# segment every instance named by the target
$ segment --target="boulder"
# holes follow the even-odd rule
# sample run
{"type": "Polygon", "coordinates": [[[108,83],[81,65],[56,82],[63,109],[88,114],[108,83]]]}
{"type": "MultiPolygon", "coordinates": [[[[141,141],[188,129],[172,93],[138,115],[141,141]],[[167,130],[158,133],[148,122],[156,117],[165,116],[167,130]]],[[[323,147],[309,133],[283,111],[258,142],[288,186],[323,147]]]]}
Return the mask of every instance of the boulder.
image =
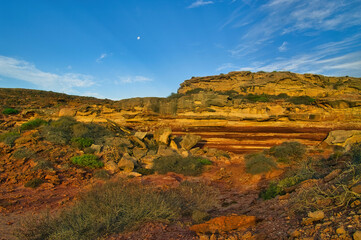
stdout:
{"type": "Polygon", "coordinates": [[[342,171],[341,169],[336,169],[334,170],[325,177],[324,176],[324,181],[327,182],[331,181],[332,180],[338,176],[342,171]]]}
{"type": "Polygon", "coordinates": [[[361,194],[361,183],[354,185],[351,189],[351,191],[357,193],[357,194],[361,194]]]}
{"type": "Polygon", "coordinates": [[[182,139],[182,141],[180,143],[181,147],[186,150],[189,150],[195,146],[201,139],[201,137],[197,135],[191,134],[186,134],[182,139]]]}
{"type": "Polygon", "coordinates": [[[117,172],[119,172],[119,168],[117,164],[113,161],[107,161],[106,163],[105,161],[104,168],[104,169],[109,171],[112,175],[113,174],[117,172]]]}
{"type": "Polygon", "coordinates": [[[165,128],[160,128],[155,131],[154,136],[155,140],[160,143],[164,143],[164,144],[168,145],[169,141],[169,138],[172,133],[172,132],[171,128],[167,127],[165,128]]]}
{"type": "Polygon", "coordinates": [[[133,156],[138,160],[145,156],[148,150],[146,149],[141,148],[137,147],[136,147],[134,148],[133,149],[133,156]]]}
{"type": "Polygon", "coordinates": [[[133,170],[135,166],[136,160],[127,153],[125,153],[118,163],[118,167],[122,170],[128,172],[134,171],[133,170]]]}
{"type": "Polygon", "coordinates": [[[73,117],[75,116],[77,111],[75,109],[71,108],[63,108],[59,110],[59,112],[58,116],[60,117],[65,116],[69,116],[73,117]]]}
{"type": "Polygon", "coordinates": [[[356,231],[353,235],[353,239],[356,240],[361,240],[361,231],[356,231]]]}
{"type": "Polygon", "coordinates": [[[93,150],[94,150],[95,153],[100,153],[102,148],[102,146],[101,145],[97,145],[93,144],[89,147],[93,150]]]}
{"type": "Polygon", "coordinates": [[[143,140],[146,136],[148,133],[146,132],[137,132],[133,135],[136,137],[140,139],[141,140],[143,140]]]}
{"type": "Polygon", "coordinates": [[[178,152],[173,149],[163,144],[159,145],[159,147],[157,153],[158,156],[170,156],[176,154],[178,154],[176,153],[178,152]]]}
{"type": "Polygon", "coordinates": [[[360,142],[361,142],[361,130],[336,130],[330,132],[327,137],[324,141],[325,142],[329,145],[336,145],[341,146],[346,148],[346,150],[349,150],[350,146],[355,143],[360,142]]]}
{"type": "Polygon", "coordinates": [[[202,224],[199,224],[191,226],[190,229],[200,235],[208,233],[224,233],[236,230],[240,230],[245,229],[256,224],[256,217],[254,216],[238,215],[234,215],[232,216],[223,216],[214,218],[202,224]]]}
{"type": "Polygon", "coordinates": [[[308,218],[303,218],[302,224],[307,225],[311,224],[316,221],[320,221],[320,220],[324,219],[325,215],[324,212],[319,210],[320,211],[310,212],[308,214],[308,218]]]}
{"type": "Polygon", "coordinates": [[[153,167],[153,163],[156,158],[158,158],[158,156],[154,155],[148,155],[150,154],[147,155],[140,160],[142,161],[140,161],[143,166],[141,166],[147,169],[151,169],[153,167]]]}
{"type": "Polygon", "coordinates": [[[175,150],[178,150],[179,148],[178,144],[172,139],[170,142],[170,147],[175,150]]]}

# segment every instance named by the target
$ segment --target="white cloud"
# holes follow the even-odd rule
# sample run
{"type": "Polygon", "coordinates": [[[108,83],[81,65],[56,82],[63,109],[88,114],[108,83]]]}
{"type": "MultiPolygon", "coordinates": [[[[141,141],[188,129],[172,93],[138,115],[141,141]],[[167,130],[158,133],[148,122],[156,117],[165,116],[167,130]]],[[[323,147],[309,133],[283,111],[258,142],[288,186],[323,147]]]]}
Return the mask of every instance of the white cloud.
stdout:
{"type": "Polygon", "coordinates": [[[361,52],[360,50],[352,52],[346,51],[350,46],[361,45],[361,34],[356,34],[342,40],[319,45],[309,50],[311,52],[306,54],[305,53],[299,54],[292,57],[271,59],[267,61],[260,62],[254,61],[248,61],[247,65],[242,64],[226,63],[221,65],[217,70],[218,71],[226,69],[229,71],[240,71],[244,70],[257,71],[292,71],[302,73],[316,73],[328,75],[335,75],[339,76],[346,75],[361,77],[361,52]]]}
{"type": "Polygon", "coordinates": [[[141,76],[137,75],[139,76],[131,76],[119,77],[119,81],[115,81],[116,84],[122,83],[125,84],[132,83],[145,82],[149,82],[154,80],[152,79],[147,77],[141,76]]]}
{"type": "Polygon", "coordinates": [[[291,33],[304,34],[318,34],[323,31],[341,31],[354,26],[361,26],[361,18],[359,17],[361,10],[360,0],[341,1],[339,0],[314,0],[310,1],[298,0],[270,0],[265,2],[260,8],[258,5],[249,5],[249,8],[243,9],[244,5],[235,9],[220,27],[221,31],[224,27],[242,28],[239,44],[229,51],[234,56],[244,56],[260,50],[265,47],[276,38],[283,35],[291,33]]]}
{"type": "Polygon", "coordinates": [[[211,1],[197,0],[194,2],[189,6],[187,7],[190,8],[194,8],[206,5],[212,4],[215,2],[211,1]]]}
{"type": "Polygon", "coordinates": [[[38,86],[46,90],[51,90],[61,92],[72,93],[76,93],[75,88],[79,87],[81,88],[90,86],[94,84],[92,76],[88,75],[81,74],[75,73],[66,73],[61,75],[42,71],[38,69],[35,65],[30,63],[23,60],[19,60],[14,58],[4,56],[0,56],[0,76],[26,81],[38,86]]]}
{"type": "Polygon", "coordinates": [[[109,55],[105,53],[104,53],[100,55],[100,57],[96,59],[96,62],[101,63],[99,62],[103,62],[101,61],[109,55]]]}
{"type": "Polygon", "coordinates": [[[287,49],[287,45],[289,44],[285,41],[286,42],[283,42],[281,46],[278,47],[278,50],[281,52],[285,52],[287,49]]]}

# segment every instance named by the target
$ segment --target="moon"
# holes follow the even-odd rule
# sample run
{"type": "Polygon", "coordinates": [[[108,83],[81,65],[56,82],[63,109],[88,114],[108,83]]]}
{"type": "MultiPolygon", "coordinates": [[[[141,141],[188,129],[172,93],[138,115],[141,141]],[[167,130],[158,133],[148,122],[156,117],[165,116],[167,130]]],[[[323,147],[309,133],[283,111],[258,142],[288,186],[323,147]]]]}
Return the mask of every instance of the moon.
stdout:
{"type": "Polygon", "coordinates": [[[140,36],[139,37],[138,35],[137,40],[140,40],[140,36]]]}

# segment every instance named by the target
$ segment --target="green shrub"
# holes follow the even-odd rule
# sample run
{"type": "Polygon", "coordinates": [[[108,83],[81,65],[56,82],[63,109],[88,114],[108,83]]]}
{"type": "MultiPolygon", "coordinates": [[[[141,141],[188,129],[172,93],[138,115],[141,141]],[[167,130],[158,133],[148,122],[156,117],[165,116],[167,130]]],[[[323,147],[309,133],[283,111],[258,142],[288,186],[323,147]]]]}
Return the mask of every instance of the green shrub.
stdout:
{"type": "Polygon", "coordinates": [[[353,145],[352,145],[350,150],[349,152],[351,156],[351,162],[354,164],[361,164],[361,143],[357,143],[353,145]]]}
{"type": "Polygon", "coordinates": [[[203,168],[202,159],[197,157],[188,157],[184,158],[178,155],[174,155],[172,156],[163,156],[159,158],[154,160],[153,169],[155,171],[161,174],[164,174],[168,172],[173,172],[183,174],[189,176],[193,176],[200,175],[202,172],[203,168]]]}
{"type": "MultiPolygon", "coordinates": [[[[207,206],[209,211],[214,207],[215,195],[210,193],[209,189],[204,187],[203,184],[195,183],[191,186],[195,191],[188,190],[186,194],[181,195],[185,187],[189,188],[189,184],[185,184],[175,189],[164,191],[157,190],[138,183],[121,180],[116,182],[108,182],[102,185],[95,186],[92,190],[80,197],[74,205],[64,209],[60,214],[52,216],[48,215],[41,218],[37,216],[30,219],[23,224],[23,227],[18,230],[17,235],[18,239],[31,240],[59,240],[66,239],[89,240],[96,239],[116,233],[120,233],[127,230],[134,230],[145,222],[154,221],[162,221],[166,222],[178,220],[182,215],[181,202],[186,206],[188,202],[187,197],[192,203],[194,199],[201,199],[197,202],[202,205],[198,210],[201,211],[207,206]],[[175,200],[174,196],[177,196],[183,200],[174,202],[175,200]],[[205,206],[204,201],[209,204],[205,206]]],[[[191,207],[192,212],[198,209],[197,203],[191,207]]]]}
{"type": "Polygon", "coordinates": [[[277,95],[277,98],[280,99],[287,99],[290,97],[285,93],[281,93],[277,95]]]}
{"type": "Polygon", "coordinates": [[[104,166],[104,163],[98,160],[98,157],[94,155],[90,154],[86,154],[79,156],[75,156],[70,159],[73,164],[84,167],[95,168],[100,168],[104,166]]]}
{"type": "Polygon", "coordinates": [[[6,108],[1,112],[5,115],[14,115],[19,113],[19,111],[15,109],[11,108],[6,108]]]}
{"type": "Polygon", "coordinates": [[[265,190],[260,193],[260,197],[265,200],[271,199],[275,197],[281,193],[282,191],[275,182],[271,182],[266,190],[265,190]]]}
{"type": "Polygon", "coordinates": [[[17,150],[13,153],[13,157],[17,159],[30,158],[33,156],[34,156],[35,153],[27,148],[22,148],[17,150]]]}
{"type": "Polygon", "coordinates": [[[44,181],[43,180],[38,178],[33,178],[35,179],[30,180],[26,183],[25,184],[24,186],[27,187],[36,188],[40,186],[44,181]]]}
{"type": "Polygon", "coordinates": [[[85,149],[83,148],[90,147],[94,142],[94,140],[89,138],[78,137],[76,138],[72,138],[71,141],[74,146],[80,149],[85,149]]]}
{"type": "Polygon", "coordinates": [[[282,144],[277,146],[273,146],[269,151],[270,155],[271,155],[277,158],[277,161],[282,162],[288,162],[302,159],[304,156],[306,152],[306,146],[298,142],[283,142],[282,144]]]}
{"type": "Polygon", "coordinates": [[[20,128],[21,131],[27,130],[31,130],[39,127],[42,125],[44,125],[48,123],[45,120],[41,119],[33,119],[35,120],[31,120],[21,125],[20,128]]]}
{"type": "Polygon", "coordinates": [[[77,122],[74,118],[70,117],[62,117],[55,121],[53,121],[47,126],[45,126],[42,130],[42,134],[46,140],[47,140],[55,144],[62,144],[60,145],[68,144],[71,139],[73,135],[73,133],[72,126],[76,124],[77,122]]]}
{"type": "Polygon", "coordinates": [[[199,160],[202,165],[212,165],[212,161],[211,161],[208,159],[200,158],[199,160]]]}
{"type": "Polygon", "coordinates": [[[285,189],[291,187],[292,187],[300,183],[305,180],[313,178],[315,176],[315,172],[312,168],[310,162],[306,161],[305,161],[297,169],[288,173],[285,178],[282,179],[277,182],[271,182],[266,190],[260,193],[260,197],[264,199],[265,200],[273,198],[277,196],[277,195],[281,195],[285,193],[285,189]]]}
{"type": "Polygon", "coordinates": [[[53,163],[51,161],[43,159],[39,159],[36,161],[37,163],[33,168],[34,171],[36,171],[40,169],[43,170],[53,170],[53,163]]]}
{"type": "Polygon", "coordinates": [[[256,153],[258,154],[254,154],[246,155],[245,158],[245,164],[246,172],[254,175],[257,174],[264,173],[270,171],[271,169],[276,167],[276,163],[270,158],[261,153],[256,153]]]}
{"type": "Polygon", "coordinates": [[[287,101],[292,103],[296,105],[302,105],[300,104],[309,105],[315,102],[315,99],[312,98],[308,96],[296,96],[294,97],[290,97],[287,101]]]}
{"type": "Polygon", "coordinates": [[[5,143],[6,144],[10,146],[13,146],[15,142],[16,139],[20,137],[20,134],[16,132],[7,132],[0,135],[0,141],[5,143]]]}

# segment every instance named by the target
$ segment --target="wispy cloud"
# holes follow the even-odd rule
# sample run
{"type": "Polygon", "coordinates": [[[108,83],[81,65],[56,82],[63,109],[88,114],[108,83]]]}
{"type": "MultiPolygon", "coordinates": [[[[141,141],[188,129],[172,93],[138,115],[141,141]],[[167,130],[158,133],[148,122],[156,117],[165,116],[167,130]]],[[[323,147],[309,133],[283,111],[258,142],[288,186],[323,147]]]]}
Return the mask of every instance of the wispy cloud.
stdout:
{"type": "Polygon", "coordinates": [[[126,76],[124,77],[119,77],[119,81],[115,81],[115,84],[121,84],[119,83],[126,84],[134,83],[145,82],[149,82],[154,80],[152,79],[147,77],[141,76],[126,76]]]}
{"type": "Polygon", "coordinates": [[[34,84],[46,90],[52,90],[60,92],[75,93],[75,88],[81,88],[88,87],[94,84],[93,77],[89,75],[74,73],[57,74],[43,71],[39,70],[35,65],[23,60],[18,59],[4,56],[0,56],[0,76],[21,80],[34,84]]]}
{"type": "Polygon", "coordinates": [[[102,53],[99,58],[96,59],[96,62],[101,63],[99,62],[103,62],[101,61],[109,55],[105,53],[102,53]]]}
{"type": "Polygon", "coordinates": [[[337,0],[315,0],[311,1],[295,0],[268,0],[260,7],[256,5],[249,5],[244,9],[245,5],[235,9],[220,27],[221,31],[224,27],[242,28],[239,44],[231,49],[230,52],[233,56],[243,56],[260,50],[277,37],[291,33],[304,34],[318,34],[323,31],[340,31],[355,26],[361,26],[361,19],[359,15],[361,8],[360,0],[341,1],[337,0]]]}
{"type": "Polygon", "coordinates": [[[340,41],[323,44],[316,46],[308,53],[298,54],[292,57],[286,58],[269,59],[268,61],[260,62],[258,61],[248,62],[247,65],[242,64],[228,63],[222,64],[217,70],[218,72],[223,70],[232,71],[241,71],[245,70],[254,71],[292,71],[302,73],[316,73],[328,75],[335,75],[339,76],[344,75],[350,75],[358,77],[361,77],[361,52],[360,50],[353,52],[345,52],[346,48],[354,43],[358,43],[361,45],[361,34],[355,34],[355,35],[340,41]]]}
{"type": "Polygon", "coordinates": [[[215,2],[211,1],[197,0],[194,2],[189,6],[187,7],[190,8],[194,8],[206,5],[212,4],[215,2]]]}
{"type": "Polygon", "coordinates": [[[281,52],[285,52],[287,49],[287,45],[289,44],[285,41],[286,42],[283,42],[281,46],[278,47],[278,50],[281,52]]]}

